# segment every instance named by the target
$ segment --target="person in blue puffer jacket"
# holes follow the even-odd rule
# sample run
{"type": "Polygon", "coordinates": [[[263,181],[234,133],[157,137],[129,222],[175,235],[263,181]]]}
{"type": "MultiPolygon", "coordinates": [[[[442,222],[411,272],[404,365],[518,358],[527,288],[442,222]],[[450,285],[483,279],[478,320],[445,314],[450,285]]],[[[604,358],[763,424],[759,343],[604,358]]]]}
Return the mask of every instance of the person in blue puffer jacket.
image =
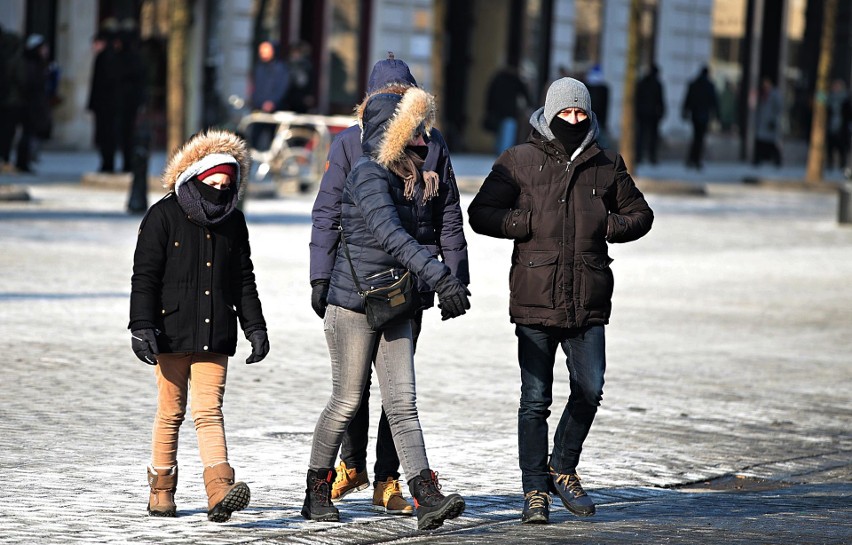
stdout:
{"type": "MultiPolygon", "coordinates": [[[[333,142],[313,210],[313,222],[310,246],[310,279],[312,286],[312,307],[320,318],[325,316],[330,279],[337,253],[341,208],[341,199],[345,180],[355,163],[362,156],[361,127],[357,123],[341,132],[333,142]]],[[[467,285],[469,281],[467,248],[458,191],[446,143],[438,130],[433,127],[428,136],[426,158],[422,170],[438,174],[438,195],[423,202],[417,202],[417,229],[414,237],[435,256],[439,256],[455,276],[467,285]]],[[[341,446],[340,463],[336,468],[336,478],[332,487],[332,500],[368,487],[367,456],[369,417],[370,377],[368,377],[358,410],[348,427],[341,446]]],[[[400,464],[385,412],[382,411],[377,431],[372,508],[377,512],[399,515],[413,515],[413,508],[403,497],[399,479],[400,464]]],[[[372,96],[382,93],[403,94],[417,83],[406,63],[389,53],[388,58],[377,62],[371,71],[364,103],[372,96]]],[[[424,308],[433,306],[434,293],[425,282],[419,281],[419,287],[424,308]]],[[[422,310],[412,322],[415,349],[422,324],[422,310]]]]}
{"type": "Polygon", "coordinates": [[[422,170],[426,155],[424,135],[428,135],[435,117],[434,98],[422,89],[411,87],[403,93],[379,93],[371,96],[359,109],[363,154],[347,178],[341,199],[341,226],[347,251],[338,251],[331,273],[324,327],[331,357],[333,384],[332,394],[315,427],[308,473],[306,495],[302,515],[309,520],[338,521],[339,513],[331,501],[331,488],[335,473],[333,464],[348,424],[357,410],[374,359],[382,394],[382,401],[409,486],[417,505],[418,529],[425,530],[441,527],[444,520],[459,516],[466,505],[459,494],[442,495],[436,473],[430,469],[416,406],[412,319],[374,331],[367,322],[363,300],[355,283],[368,284],[367,279],[392,268],[409,270],[437,293],[443,320],[458,317],[470,307],[466,285],[416,239],[419,206],[439,195],[439,179],[422,170]]]}

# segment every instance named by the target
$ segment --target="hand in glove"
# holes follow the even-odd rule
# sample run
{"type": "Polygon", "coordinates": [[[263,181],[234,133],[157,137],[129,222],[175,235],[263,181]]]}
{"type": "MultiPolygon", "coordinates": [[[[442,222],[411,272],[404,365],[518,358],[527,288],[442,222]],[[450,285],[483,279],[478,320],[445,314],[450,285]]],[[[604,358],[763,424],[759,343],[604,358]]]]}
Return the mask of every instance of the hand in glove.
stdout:
{"type": "Polygon", "coordinates": [[[142,361],[150,365],[157,365],[156,355],[159,353],[157,345],[155,329],[146,329],[131,330],[132,338],[131,345],[136,356],[142,361]]]}
{"type": "Polygon", "coordinates": [[[252,346],[252,351],[250,355],[246,360],[246,364],[251,364],[263,360],[269,352],[269,344],[267,331],[261,329],[257,329],[249,333],[247,337],[252,346]]]}
{"type": "Polygon", "coordinates": [[[311,302],[312,307],[315,312],[320,318],[324,318],[328,304],[327,302],[327,298],[329,290],[329,280],[315,280],[311,282],[312,287],[311,302]]]}
{"type": "Polygon", "coordinates": [[[468,298],[471,294],[465,285],[453,275],[449,274],[440,280],[435,287],[439,300],[439,307],[441,310],[442,321],[457,317],[463,315],[470,306],[468,298]]]}

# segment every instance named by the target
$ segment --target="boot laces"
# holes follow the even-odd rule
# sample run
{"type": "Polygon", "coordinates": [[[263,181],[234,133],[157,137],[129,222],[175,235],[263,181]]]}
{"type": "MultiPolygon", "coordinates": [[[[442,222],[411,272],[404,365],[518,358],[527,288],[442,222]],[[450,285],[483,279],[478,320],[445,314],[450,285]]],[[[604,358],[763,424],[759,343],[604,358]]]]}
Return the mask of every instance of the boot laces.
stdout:
{"type": "Polygon", "coordinates": [[[393,480],[387,484],[383,491],[383,498],[386,505],[390,498],[394,496],[398,496],[402,497],[402,492],[400,482],[399,480],[393,480]]]}
{"type": "Polygon", "coordinates": [[[326,506],[331,505],[330,495],[330,486],[327,480],[316,479],[312,486],[312,492],[315,498],[321,505],[326,506]]]}
{"type": "Polygon", "coordinates": [[[546,493],[537,491],[531,491],[524,497],[528,500],[529,509],[542,509],[546,507],[552,502],[550,495],[546,493]]]}
{"type": "Polygon", "coordinates": [[[424,483],[423,491],[426,497],[439,499],[437,500],[443,499],[443,496],[440,491],[442,487],[438,480],[438,473],[433,471],[429,480],[424,483]]]}
{"type": "Polygon", "coordinates": [[[564,486],[572,493],[576,499],[587,495],[581,485],[579,475],[575,473],[570,474],[559,474],[556,479],[556,482],[564,486]]]}

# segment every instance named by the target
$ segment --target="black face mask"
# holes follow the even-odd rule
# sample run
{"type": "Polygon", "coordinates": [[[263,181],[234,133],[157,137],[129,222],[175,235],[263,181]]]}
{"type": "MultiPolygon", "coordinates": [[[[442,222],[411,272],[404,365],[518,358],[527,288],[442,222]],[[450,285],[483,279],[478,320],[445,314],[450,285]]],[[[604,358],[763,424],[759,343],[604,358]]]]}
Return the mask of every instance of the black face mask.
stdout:
{"type": "Polygon", "coordinates": [[[231,194],[230,186],[221,190],[220,190],[201,181],[196,178],[193,178],[192,182],[199,192],[202,198],[207,201],[214,204],[222,204],[227,203],[230,198],[231,194]]]}
{"type": "Polygon", "coordinates": [[[425,160],[428,154],[428,146],[422,145],[424,146],[406,146],[407,149],[412,151],[419,157],[423,160],[425,160]]]}
{"type": "Polygon", "coordinates": [[[590,117],[576,124],[572,124],[558,117],[553,118],[549,126],[555,137],[563,146],[566,152],[570,155],[583,143],[589,131],[591,124],[590,117]]]}

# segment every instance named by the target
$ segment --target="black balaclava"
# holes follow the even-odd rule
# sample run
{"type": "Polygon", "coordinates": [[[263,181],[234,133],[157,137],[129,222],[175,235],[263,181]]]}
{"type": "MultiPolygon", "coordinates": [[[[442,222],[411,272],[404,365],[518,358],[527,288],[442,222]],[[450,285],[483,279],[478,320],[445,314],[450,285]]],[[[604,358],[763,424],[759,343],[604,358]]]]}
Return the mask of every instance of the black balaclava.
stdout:
{"type": "Polygon", "coordinates": [[[230,186],[220,190],[195,178],[191,180],[193,184],[198,190],[201,197],[208,202],[213,204],[220,205],[228,202],[231,197],[231,191],[230,186]]]}
{"type": "Polygon", "coordinates": [[[575,124],[570,123],[557,116],[555,116],[549,125],[550,128],[556,138],[562,145],[567,154],[571,156],[584,141],[590,129],[591,123],[591,119],[588,117],[584,120],[575,124]]]}

